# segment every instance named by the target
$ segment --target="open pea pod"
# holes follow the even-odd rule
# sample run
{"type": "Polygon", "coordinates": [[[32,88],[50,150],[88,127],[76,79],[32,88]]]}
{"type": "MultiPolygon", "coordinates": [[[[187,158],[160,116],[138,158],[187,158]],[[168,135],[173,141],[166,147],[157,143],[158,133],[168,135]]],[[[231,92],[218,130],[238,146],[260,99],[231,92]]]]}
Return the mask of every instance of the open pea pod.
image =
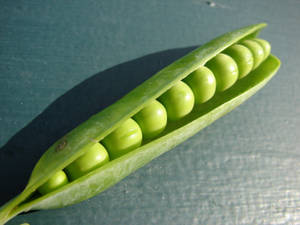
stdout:
{"type": "Polygon", "coordinates": [[[128,119],[138,112],[151,101],[159,97],[176,83],[184,78],[230,46],[243,40],[256,37],[259,32],[267,24],[255,24],[225,34],[200,47],[166,67],[126,95],[118,101],[92,117],[68,133],[49,148],[40,159],[33,170],[29,181],[23,192],[0,208],[0,224],[3,224],[13,217],[22,212],[33,210],[59,208],[79,202],[91,197],[105,190],[150,161],[184,141],[214,121],[232,110],[250,97],[270,80],[280,66],[280,61],[274,55],[269,55],[256,69],[251,71],[249,75],[239,80],[230,89],[218,93],[209,101],[198,107],[194,107],[193,111],[180,120],[168,123],[167,127],[159,136],[152,140],[144,142],[141,146],[126,154],[113,160],[101,167],[47,194],[36,197],[29,197],[42,185],[57,172],[63,169],[87,151],[91,146],[100,141],[128,119]]]}

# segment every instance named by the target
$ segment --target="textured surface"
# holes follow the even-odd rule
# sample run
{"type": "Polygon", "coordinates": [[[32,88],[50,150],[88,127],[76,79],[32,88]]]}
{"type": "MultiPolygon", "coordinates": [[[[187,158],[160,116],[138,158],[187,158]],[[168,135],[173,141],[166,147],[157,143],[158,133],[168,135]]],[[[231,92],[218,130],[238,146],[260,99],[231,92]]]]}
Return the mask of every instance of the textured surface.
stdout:
{"type": "Polygon", "coordinates": [[[59,137],[95,112],[113,102],[163,66],[189,51],[191,46],[202,44],[222,33],[251,23],[266,22],[270,25],[260,35],[271,41],[273,53],[281,59],[282,66],[277,76],[261,91],[249,101],[181,145],[175,150],[167,153],[102,194],[82,203],[62,209],[30,213],[19,216],[9,223],[52,224],[296,224],[300,219],[300,168],[300,130],[299,56],[299,38],[300,3],[296,1],[252,1],[246,2],[229,0],[210,3],[198,0],[178,1],[151,1],[146,4],[141,1],[56,1],[49,3],[40,0],[20,1],[1,0],[0,17],[0,163],[0,205],[5,202],[23,188],[33,165],[47,147],[59,137]]]}

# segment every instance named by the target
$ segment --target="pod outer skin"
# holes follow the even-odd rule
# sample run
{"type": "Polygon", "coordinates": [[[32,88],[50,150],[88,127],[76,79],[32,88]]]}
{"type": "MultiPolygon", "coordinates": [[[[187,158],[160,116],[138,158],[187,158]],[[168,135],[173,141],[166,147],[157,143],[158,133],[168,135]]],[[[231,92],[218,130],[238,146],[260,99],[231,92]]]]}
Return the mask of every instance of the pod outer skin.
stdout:
{"type": "Polygon", "coordinates": [[[48,194],[27,203],[20,204],[55,173],[64,168],[86,151],[96,142],[102,139],[123,122],[143,108],[147,103],[161,95],[173,85],[204,64],[217,54],[236,42],[246,38],[254,38],[257,34],[267,24],[255,24],[225,34],[215,39],[186,55],[163,69],[115,103],[92,117],[71,131],[52,145],[41,158],[34,169],[27,185],[23,192],[0,208],[0,225],[20,213],[35,209],[42,209],[59,208],[79,202],[91,197],[110,187],[134,171],[188,138],[218,118],[230,111],[257,91],[273,76],[280,66],[280,61],[275,57],[271,55],[250,76],[258,78],[255,80],[248,80],[248,76],[242,79],[238,87],[234,87],[219,99],[217,95],[213,105],[208,105],[203,111],[193,113],[181,121],[169,127],[156,139],[86,175],[48,194]]]}
{"type": "Polygon", "coordinates": [[[165,152],[173,148],[205,127],[232,110],[249,98],[261,88],[269,81],[279,68],[280,62],[276,57],[271,55],[263,64],[263,66],[259,67],[248,76],[239,81],[239,86],[234,86],[226,92],[218,94],[214,100],[208,103],[204,109],[199,108],[191,113],[189,117],[186,117],[178,123],[174,123],[173,126],[168,126],[165,131],[161,136],[123,156],[114,160],[100,168],[83,177],[76,180],[72,183],[65,186],[58,191],[53,192],[52,196],[44,196],[36,202],[32,202],[32,209],[41,209],[58,208],[79,202],[80,198],[76,199],[69,197],[76,195],[85,199],[105,190],[134,171],[165,152]]]}
{"type": "Polygon", "coordinates": [[[87,151],[94,143],[101,140],[130,117],[131,117],[143,108],[149,102],[159,96],[179,81],[198,68],[203,65],[217,54],[238,41],[248,37],[256,33],[267,24],[256,24],[233,31],[219,37],[200,47],[161,70],[145,82],[126,95],[117,102],[98,113],[71,131],[51,146],[44,154],[36,165],[25,189],[34,190],[36,186],[39,186],[49,178],[57,171],[64,168],[82,154],[82,152],[87,151]]]}

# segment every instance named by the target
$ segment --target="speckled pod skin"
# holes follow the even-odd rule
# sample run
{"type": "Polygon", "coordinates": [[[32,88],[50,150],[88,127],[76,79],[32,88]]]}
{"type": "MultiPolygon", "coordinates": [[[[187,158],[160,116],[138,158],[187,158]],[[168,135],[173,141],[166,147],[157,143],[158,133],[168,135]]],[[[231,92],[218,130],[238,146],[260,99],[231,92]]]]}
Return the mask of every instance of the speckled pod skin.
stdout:
{"type": "MultiPolygon", "coordinates": [[[[0,208],[0,224],[3,224],[20,213],[35,210],[58,208],[74,204],[94,196],[110,187],[160,155],[173,148],[236,107],[253,95],[269,81],[280,67],[279,59],[270,54],[270,47],[266,41],[256,38],[259,32],[267,24],[255,24],[225,34],[196,49],[163,69],[115,103],[95,115],[68,133],[52,145],[43,155],[34,168],[28,183],[23,192],[0,208]],[[125,139],[130,141],[126,144],[135,146],[124,153],[116,155],[94,169],[83,174],[63,185],[35,198],[29,198],[32,194],[37,193],[38,189],[54,177],[59,171],[63,171],[74,162],[88,153],[95,144],[101,142],[109,155],[114,155],[114,150],[110,146],[112,142],[104,140],[133,118],[152,102],[158,100],[180,82],[189,87],[189,76],[204,66],[210,69],[203,74],[190,80],[211,80],[207,84],[207,91],[202,81],[198,85],[190,85],[190,89],[193,96],[203,95],[196,104],[189,102],[186,106],[192,108],[188,110],[183,107],[184,112],[178,119],[169,121],[165,116],[159,117],[163,123],[167,120],[166,124],[156,124],[158,132],[154,135],[147,139],[143,138],[142,130],[133,125],[142,126],[138,118],[125,128],[133,132],[125,139]],[[237,44],[242,45],[250,50],[253,57],[253,68],[246,67],[243,76],[239,77],[239,68],[243,67],[242,60],[235,61],[236,55],[225,50],[237,44]],[[197,87],[203,88],[197,92],[197,87]]],[[[123,146],[123,132],[119,132],[120,135],[114,136],[113,141],[123,146]]],[[[172,99],[173,95],[159,102],[168,110],[167,102],[172,99]]],[[[180,97],[176,104],[184,105],[188,97],[180,97]]],[[[183,91],[183,96],[192,96],[183,91]]],[[[165,113],[160,107],[161,113],[165,113]]]]}

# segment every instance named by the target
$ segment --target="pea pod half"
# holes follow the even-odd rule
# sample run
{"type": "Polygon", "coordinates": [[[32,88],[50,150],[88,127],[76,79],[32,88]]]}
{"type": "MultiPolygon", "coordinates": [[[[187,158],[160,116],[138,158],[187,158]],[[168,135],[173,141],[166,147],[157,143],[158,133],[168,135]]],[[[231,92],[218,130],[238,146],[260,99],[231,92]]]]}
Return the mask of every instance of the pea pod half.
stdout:
{"type": "MultiPolygon", "coordinates": [[[[259,32],[267,24],[255,24],[225,34],[200,47],[166,67],[126,95],[118,101],[92,117],[68,133],[49,148],[38,161],[23,192],[0,208],[0,224],[3,224],[19,213],[34,210],[58,208],[73,204],[89,198],[105,190],[150,161],[184,141],[214,121],[232,110],[246,100],[267,83],[280,67],[279,59],[269,54],[270,48],[267,43],[255,38],[259,32]],[[166,107],[169,118],[161,117],[161,123],[155,123],[155,129],[148,129],[146,121],[140,122],[142,129],[136,127],[132,131],[135,136],[125,136],[129,141],[128,145],[119,145],[116,141],[117,133],[123,135],[124,124],[135,124],[131,117],[139,123],[140,115],[148,115],[152,108],[147,109],[148,104],[154,104],[163,112],[165,111],[156,100],[166,107]],[[80,164],[74,166],[75,162],[87,162],[91,154],[97,155],[96,149],[94,154],[88,153],[100,140],[107,149],[111,146],[122,146],[109,157],[105,153],[101,153],[107,163],[102,163],[101,167],[92,165],[86,169],[86,173],[76,172],[73,178],[68,181],[60,171],[70,171],[80,164]],[[167,103],[173,98],[187,100],[183,109],[167,103]],[[50,182],[53,177],[57,176],[62,177],[60,183],[50,182]],[[197,82],[201,88],[207,86],[207,91],[197,91],[197,82]],[[141,142],[142,132],[148,132],[147,137],[141,142]],[[136,142],[130,147],[131,139],[136,142]],[[38,194],[37,190],[42,190],[43,194],[38,194]],[[189,90],[184,92],[185,96],[181,94],[182,90],[189,90]],[[243,71],[239,76],[238,70],[243,71]],[[266,49],[263,56],[260,54],[266,49]],[[58,187],[52,189],[53,185],[58,187]],[[190,93],[194,93],[193,97],[190,93]]],[[[98,146],[103,152],[103,146],[98,146]]]]}

